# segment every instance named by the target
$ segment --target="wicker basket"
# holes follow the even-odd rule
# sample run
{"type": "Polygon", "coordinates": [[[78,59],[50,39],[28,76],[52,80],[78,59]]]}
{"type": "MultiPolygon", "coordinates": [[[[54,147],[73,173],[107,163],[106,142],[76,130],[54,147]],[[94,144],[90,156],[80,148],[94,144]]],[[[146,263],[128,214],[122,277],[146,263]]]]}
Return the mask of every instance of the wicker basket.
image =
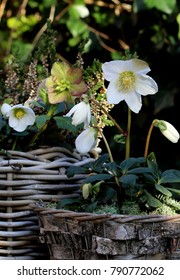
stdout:
{"type": "Polygon", "coordinates": [[[61,199],[79,196],[79,189],[82,181],[86,176],[86,174],[77,174],[72,178],[68,178],[65,174],[66,168],[73,165],[82,165],[93,160],[90,156],[81,156],[75,152],[72,153],[64,148],[56,147],[52,148],[44,148],[27,152],[8,151],[0,153],[0,259],[42,259],[47,258],[47,252],[45,252],[45,247],[38,241],[39,227],[37,216],[36,214],[29,205],[38,201],[55,202],[61,199]]]}
{"type": "Polygon", "coordinates": [[[85,260],[96,259],[100,260],[107,259],[157,259],[180,259],[180,244],[179,240],[180,234],[180,215],[168,216],[156,215],[134,216],[103,214],[79,213],[71,211],[45,208],[35,205],[32,207],[38,214],[40,225],[40,241],[48,246],[51,259],[76,259],[85,260]]]}

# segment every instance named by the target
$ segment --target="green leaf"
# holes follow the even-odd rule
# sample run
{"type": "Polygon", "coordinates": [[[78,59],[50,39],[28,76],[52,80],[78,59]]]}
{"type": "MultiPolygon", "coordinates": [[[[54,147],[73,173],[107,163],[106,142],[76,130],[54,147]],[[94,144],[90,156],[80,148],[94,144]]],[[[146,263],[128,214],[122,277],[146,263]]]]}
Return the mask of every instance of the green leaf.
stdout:
{"type": "Polygon", "coordinates": [[[124,184],[127,185],[132,186],[130,187],[134,187],[136,185],[136,181],[138,177],[137,176],[132,174],[127,174],[129,175],[124,175],[120,177],[119,181],[124,184]]]}
{"type": "Polygon", "coordinates": [[[91,167],[93,171],[101,173],[99,172],[103,172],[103,171],[106,166],[106,164],[105,164],[109,158],[109,155],[107,154],[102,154],[97,160],[93,162],[91,167]]]}
{"type": "Polygon", "coordinates": [[[74,176],[76,174],[86,174],[88,173],[88,169],[86,167],[76,166],[72,166],[68,168],[67,169],[66,174],[69,178],[74,176]]]}
{"type": "Polygon", "coordinates": [[[164,171],[161,175],[161,177],[159,181],[159,184],[164,183],[180,183],[180,171],[175,169],[172,169],[164,171]]]}
{"type": "Polygon", "coordinates": [[[43,103],[36,101],[32,101],[32,105],[37,106],[35,107],[40,108],[47,109],[47,106],[43,103]]]}
{"type": "Polygon", "coordinates": [[[87,24],[81,20],[79,19],[75,21],[71,18],[67,21],[66,25],[67,23],[67,26],[73,37],[78,37],[76,36],[80,35],[85,32],[85,33],[89,32],[87,30],[87,24]]]}
{"type": "Polygon", "coordinates": [[[114,162],[110,162],[104,165],[104,167],[105,171],[108,172],[108,173],[113,175],[114,176],[118,176],[118,168],[116,163],[114,162]]]}
{"type": "Polygon", "coordinates": [[[166,188],[169,190],[175,193],[180,195],[180,190],[178,189],[170,188],[166,188]]]}
{"type": "Polygon", "coordinates": [[[144,4],[146,4],[146,5],[149,9],[156,8],[156,9],[168,14],[171,14],[175,8],[176,6],[176,0],[157,0],[159,1],[155,0],[144,0],[144,4]]]}
{"type": "Polygon", "coordinates": [[[157,184],[155,184],[155,188],[160,192],[166,196],[171,197],[172,195],[172,193],[166,188],[161,185],[157,184]]]}
{"type": "Polygon", "coordinates": [[[81,37],[79,36],[71,38],[68,40],[68,44],[70,47],[74,47],[78,45],[81,41],[81,37]]]}
{"type": "Polygon", "coordinates": [[[129,170],[129,169],[139,165],[140,164],[145,162],[145,159],[142,157],[138,157],[140,158],[130,158],[125,160],[121,162],[120,167],[124,174],[125,173],[129,170]]]}
{"type": "Polygon", "coordinates": [[[117,194],[116,190],[111,187],[110,187],[106,185],[104,185],[101,189],[102,191],[98,193],[98,200],[100,201],[104,201],[102,202],[107,203],[113,200],[116,200],[117,196],[117,194]]]}
{"type": "Polygon", "coordinates": [[[128,174],[140,174],[147,173],[151,173],[151,169],[147,167],[138,167],[136,168],[130,169],[128,172],[128,174]]]}
{"type": "Polygon", "coordinates": [[[156,8],[158,10],[167,14],[171,14],[175,8],[176,6],[176,0],[142,0],[134,0],[133,3],[133,9],[135,13],[139,12],[143,10],[151,9],[156,8]]]}
{"type": "Polygon", "coordinates": [[[64,113],[66,109],[66,105],[68,106],[69,104],[65,104],[65,102],[59,102],[61,103],[57,104],[56,111],[55,109],[54,115],[56,115],[60,113],[64,113]]]}
{"type": "Polygon", "coordinates": [[[49,102],[48,95],[46,89],[42,87],[39,91],[39,95],[42,100],[44,103],[44,104],[49,105],[50,103],[49,102]]]}
{"type": "Polygon", "coordinates": [[[31,30],[31,29],[38,21],[36,16],[32,14],[27,16],[21,15],[18,17],[11,17],[7,19],[7,26],[12,30],[12,34],[13,38],[16,38],[23,33],[27,31],[31,30]]]}
{"type": "Polygon", "coordinates": [[[156,181],[153,175],[148,173],[144,173],[143,175],[145,179],[146,183],[153,183],[154,186],[155,181],[156,181]]]}
{"type": "Polygon", "coordinates": [[[147,164],[150,169],[151,169],[151,172],[157,180],[158,179],[160,178],[160,171],[157,163],[155,159],[151,159],[147,158],[147,164]]]}
{"type": "Polygon", "coordinates": [[[51,117],[46,115],[39,115],[41,116],[37,116],[36,119],[36,124],[38,129],[41,129],[45,123],[49,120],[50,120],[51,117]]]}
{"type": "Polygon", "coordinates": [[[87,7],[85,5],[81,4],[75,4],[71,6],[70,7],[68,10],[70,14],[71,19],[72,18],[76,18],[76,19],[80,18],[84,18],[88,16],[89,15],[89,11],[87,7]]]}
{"type": "Polygon", "coordinates": [[[180,39],[180,13],[179,13],[176,18],[178,25],[178,39],[180,39]]]}
{"type": "Polygon", "coordinates": [[[116,143],[125,144],[126,142],[126,137],[122,134],[118,134],[114,135],[114,140],[116,143]]]}
{"type": "Polygon", "coordinates": [[[109,174],[98,174],[96,175],[92,175],[88,177],[83,181],[86,183],[91,183],[97,181],[104,181],[112,178],[113,176],[109,174]]]}
{"type": "Polygon", "coordinates": [[[161,207],[163,204],[157,199],[148,192],[145,190],[144,189],[144,193],[145,193],[148,205],[155,208],[161,207]]]}
{"type": "Polygon", "coordinates": [[[70,117],[67,117],[58,116],[54,117],[54,119],[55,120],[58,127],[58,128],[65,129],[71,132],[76,132],[78,131],[78,127],[74,126],[71,121],[72,121],[70,117]]]}

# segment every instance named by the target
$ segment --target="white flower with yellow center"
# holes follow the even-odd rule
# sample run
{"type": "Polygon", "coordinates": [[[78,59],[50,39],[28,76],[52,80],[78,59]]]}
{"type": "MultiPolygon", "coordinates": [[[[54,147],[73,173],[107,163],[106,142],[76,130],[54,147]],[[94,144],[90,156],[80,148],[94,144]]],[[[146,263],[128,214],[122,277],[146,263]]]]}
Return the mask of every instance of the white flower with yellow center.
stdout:
{"type": "Polygon", "coordinates": [[[19,104],[11,107],[9,104],[4,103],[1,108],[1,110],[2,114],[9,118],[9,126],[13,128],[15,131],[20,132],[24,131],[27,127],[29,125],[33,125],[35,121],[35,116],[34,111],[30,108],[26,106],[19,104]]]}
{"type": "Polygon", "coordinates": [[[79,134],[75,141],[75,145],[78,152],[83,154],[88,152],[96,146],[97,140],[97,136],[98,132],[97,129],[93,128],[94,127],[89,127],[79,134]]]}
{"type": "Polygon", "coordinates": [[[72,124],[76,126],[82,123],[84,123],[84,129],[88,127],[90,123],[91,119],[91,111],[89,103],[87,103],[84,101],[83,101],[73,106],[73,108],[65,115],[69,117],[73,115],[72,120],[72,124]]]}
{"type": "Polygon", "coordinates": [[[117,104],[124,100],[132,111],[136,113],[140,111],[142,104],[142,96],[151,95],[155,94],[158,90],[158,86],[154,80],[146,74],[150,71],[148,64],[144,61],[137,59],[125,60],[127,61],[119,60],[107,62],[102,65],[102,69],[104,74],[105,79],[110,82],[107,88],[107,101],[111,104],[117,104]]]}
{"type": "Polygon", "coordinates": [[[180,135],[178,131],[177,131],[173,125],[166,121],[162,120],[157,120],[157,122],[156,126],[158,126],[161,132],[167,139],[173,143],[177,143],[180,137],[180,135]]]}

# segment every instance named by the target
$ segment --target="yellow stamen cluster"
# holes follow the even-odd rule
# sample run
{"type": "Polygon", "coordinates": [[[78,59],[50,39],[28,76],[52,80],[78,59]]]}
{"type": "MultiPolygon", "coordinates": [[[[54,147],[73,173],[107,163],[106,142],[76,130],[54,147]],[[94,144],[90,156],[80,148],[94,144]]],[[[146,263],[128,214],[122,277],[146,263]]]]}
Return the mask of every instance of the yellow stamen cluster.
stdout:
{"type": "Polygon", "coordinates": [[[58,81],[59,82],[55,81],[57,82],[56,90],[62,92],[66,90],[69,90],[70,88],[70,82],[64,79],[62,80],[60,82],[58,81]]]}
{"type": "Polygon", "coordinates": [[[15,110],[15,117],[18,119],[24,118],[22,117],[25,115],[25,111],[23,109],[17,108],[19,109],[15,110]]]}
{"type": "Polygon", "coordinates": [[[129,71],[125,71],[121,73],[120,73],[119,77],[117,81],[117,86],[120,91],[125,92],[125,93],[130,91],[130,90],[134,88],[135,80],[136,82],[136,77],[134,73],[135,72],[129,71]]]}

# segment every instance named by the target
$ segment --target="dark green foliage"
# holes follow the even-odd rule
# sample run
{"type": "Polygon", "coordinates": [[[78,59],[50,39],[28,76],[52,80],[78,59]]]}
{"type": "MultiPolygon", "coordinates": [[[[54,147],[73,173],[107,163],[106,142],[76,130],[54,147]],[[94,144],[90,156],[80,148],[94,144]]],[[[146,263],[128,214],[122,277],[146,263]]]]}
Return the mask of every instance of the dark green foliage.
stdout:
{"type": "MultiPolygon", "coordinates": [[[[121,162],[120,164],[113,162],[108,162],[104,155],[94,162],[82,167],[70,167],[67,171],[68,176],[73,176],[73,174],[81,173],[89,173],[89,174],[82,184],[82,189],[84,184],[88,184],[88,193],[86,189],[86,196],[84,203],[88,205],[93,203],[93,212],[95,209],[95,205],[98,207],[105,202],[103,198],[106,198],[106,203],[110,204],[114,201],[114,197],[118,198],[120,188],[121,195],[120,200],[123,206],[124,201],[131,201],[136,203],[142,211],[149,213],[155,209],[162,208],[163,204],[168,204],[168,209],[171,209],[169,198],[172,202],[177,197],[179,200],[180,190],[180,171],[176,170],[167,170],[162,172],[159,168],[154,154],[150,154],[147,160],[144,158],[130,158],[121,162]],[[97,185],[96,192],[92,191],[97,185]],[[108,189],[109,195],[106,194],[108,189]],[[119,185],[116,183],[118,179],[119,185]]],[[[180,208],[176,208],[178,213],[180,208]]],[[[121,205],[120,205],[120,212],[122,207],[121,205]]],[[[174,209],[173,205],[172,209],[174,209]]]]}

